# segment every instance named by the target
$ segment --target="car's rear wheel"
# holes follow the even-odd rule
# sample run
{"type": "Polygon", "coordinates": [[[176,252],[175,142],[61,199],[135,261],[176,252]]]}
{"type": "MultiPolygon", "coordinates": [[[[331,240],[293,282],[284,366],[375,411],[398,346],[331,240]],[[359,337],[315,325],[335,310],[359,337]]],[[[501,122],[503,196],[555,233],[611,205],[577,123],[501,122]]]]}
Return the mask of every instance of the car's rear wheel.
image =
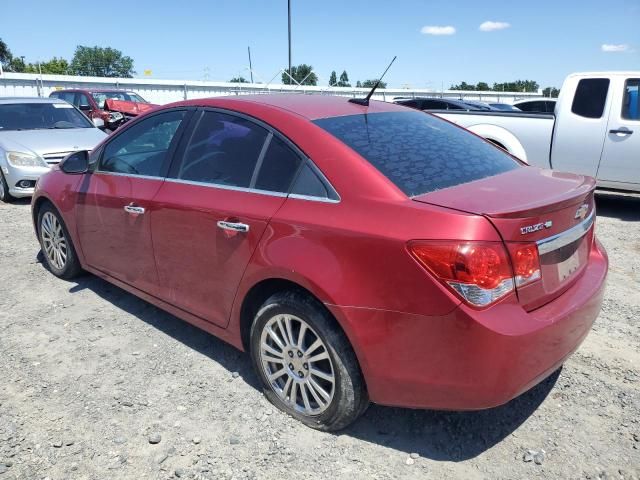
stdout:
{"type": "Polygon", "coordinates": [[[328,312],[311,297],[297,292],[285,292],[275,294],[267,300],[257,314],[251,329],[251,353],[255,369],[262,381],[265,395],[274,405],[313,428],[328,431],[334,431],[345,427],[357,419],[366,408],[369,402],[364,383],[355,355],[349,343],[328,312]]]}
{"type": "Polygon", "coordinates": [[[3,173],[0,170],[0,201],[7,203],[11,202],[15,198],[9,194],[9,187],[7,183],[3,173]]]}
{"type": "Polygon", "coordinates": [[[53,274],[61,278],[70,279],[79,274],[81,269],[75,250],[65,225],[59,214],[51,205],[47,203],[41,207],[38,217],[38,226],[39,238],[45,261],[48,267],[53,274]]]}

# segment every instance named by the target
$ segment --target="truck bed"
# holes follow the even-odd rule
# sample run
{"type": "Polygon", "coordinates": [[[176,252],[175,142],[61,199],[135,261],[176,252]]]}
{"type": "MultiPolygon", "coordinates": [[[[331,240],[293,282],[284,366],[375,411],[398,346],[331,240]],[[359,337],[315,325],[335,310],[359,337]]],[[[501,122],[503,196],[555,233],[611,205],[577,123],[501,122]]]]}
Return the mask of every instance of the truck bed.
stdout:
{"type": "Polygon", "coordinates": [[[514,112],[489,112],[440,110],[429,112],[459,125],[503,147],[512,154],[531,165],[546,168],[551,167],[549,162],[551,147],[551,143],[555,119],[554,114],[537,114],[514,112]]]}

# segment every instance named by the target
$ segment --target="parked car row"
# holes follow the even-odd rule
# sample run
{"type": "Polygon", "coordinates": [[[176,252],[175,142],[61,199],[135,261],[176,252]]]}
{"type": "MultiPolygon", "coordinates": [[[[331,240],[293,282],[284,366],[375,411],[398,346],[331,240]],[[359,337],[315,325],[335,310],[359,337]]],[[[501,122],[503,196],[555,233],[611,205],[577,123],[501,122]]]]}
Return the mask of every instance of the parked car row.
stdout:
{"type": "Polygon", "coordinates": [[[551,375],[581,343],[600,311],[608,265],[606,253],[594,235],[594,179],[532,167],[449,121],[390,103],[312,95],[252,95],[187,101],[161,107],[122,126],[92,150],[73,153],[38,181],[32,202],[32,216],[46,264],[53,274],[68,280],[85,269],[248,352],[267,398],[279,408],[313,428],[336,431],[350,424],[373,402],[414,408],[479,409],[501,405],[551,375]]]}
{"type": "Polygon", "coordinates": [[[640,101],[638,93],[640,82],[640,72],[602,72],[597,73],[571,74],[564,82],[553,113],[542,114],[468,111],[440,111],[435,114],[466,128],[501,147],[531,165],[596,177],[599,187],[640,192],[640,101]]]}

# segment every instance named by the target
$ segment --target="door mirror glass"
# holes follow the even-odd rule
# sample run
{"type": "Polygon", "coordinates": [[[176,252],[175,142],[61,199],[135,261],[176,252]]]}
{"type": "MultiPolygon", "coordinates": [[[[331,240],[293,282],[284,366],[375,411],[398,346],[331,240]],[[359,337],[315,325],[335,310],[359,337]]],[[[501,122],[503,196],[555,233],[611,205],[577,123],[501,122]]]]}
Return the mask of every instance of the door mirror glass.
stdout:
{"type": "Polygon", "coordinates": [[[68,155],[64,158],[60,164],[60,169],[64,172],[68,174],[82,174],[87,172],[89,163],[88,160],[88,151],[78,151],[68,155]]]}

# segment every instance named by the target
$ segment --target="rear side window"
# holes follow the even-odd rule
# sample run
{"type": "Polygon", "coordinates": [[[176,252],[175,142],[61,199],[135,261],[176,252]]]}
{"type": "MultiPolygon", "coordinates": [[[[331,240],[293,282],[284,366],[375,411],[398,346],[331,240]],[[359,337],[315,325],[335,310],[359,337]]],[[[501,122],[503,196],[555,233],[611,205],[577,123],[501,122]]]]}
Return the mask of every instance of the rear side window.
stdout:
{"type": "Polygon", "coordinates": [[[519,163],[501,150],[464,130],[434,116],[419,112],[386,112],[366,115],[355,115],[318,119],[315,123],[350,147],[367,160],[408,196],[414,196],[500,174],[519,167],[519,163]]]}
{"type": "Polygon", "coordinates": [[[252,188],[271,191],[288,193],[292,181],[299,168],[302,159],[293,151],[280,139],[274,136],[272,137],[265,155],[260,166],[255,185],[251,185],[252,188]]]}
{"type": "Polygon", "coordinates": [[[583,117],[596,119],[602,117],[606,102],[610,82],[609,79],[601,79],[583,79],[579,81],[573,101],[572,106],[572,113],[583,117]]]}
{"type": "Polygon", "coordinates": [[[267,130],[246,119],[213,111],[205,111],[202,116],[195,130],[187,147],[177,173],[177,179],[221,185],[248,188],[251,182],[255,168],[268,135],[267,130]]]}
{"type": "Polygon", "coordinates": [[[639,93],[640,89],[640,79],[630,79],[625,82],[622,110],[622,118],[630,120],[640,120],[640,97],[639,93]]]}
{"type": "Polygon", "coordinates": [[[322,181],[319,175],[309,163],[305,163],[296,179],[291,191],[291,195],[298,195],[308,197],[320,198],[336,200],[339,198],[336,193],[332,188],[328,187],[326,183],[322,181]]]}

